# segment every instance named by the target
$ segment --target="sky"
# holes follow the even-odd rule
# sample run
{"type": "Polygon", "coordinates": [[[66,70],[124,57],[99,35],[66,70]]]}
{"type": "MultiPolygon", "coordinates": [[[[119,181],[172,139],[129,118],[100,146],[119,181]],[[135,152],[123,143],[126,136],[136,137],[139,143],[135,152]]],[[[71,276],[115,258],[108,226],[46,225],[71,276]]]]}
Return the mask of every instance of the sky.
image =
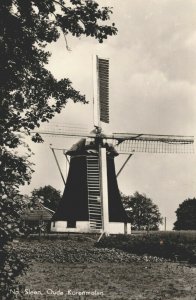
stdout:
{"type": "MultiPolygon", "coordinates": [[[[110,37],[102,45],[92,39],[83,37],[78,39],[68,35],[67,39],[71,52],[67,51],[64,39],[60,38],[58,42],[49,45],[48,50],[52,53],[48,67],[56,78],[70,78],[74,87],[86,95],[89,104],[85,105],[79,103],[75,104],[70,101],[60,115],[54,118],[51,123],[51,127],[58,123],[73,127],[75,131],[85,127],[87,131],[93,130],[93,101],[92,58],[93,54],[108,58],[110,62],[110,125],[103,125],[104,133],[121,132],[163,134],[195,135],[196,129],[196,84],[196,0],[103,0],[98,1],[101,5],[113,7],[113,14],[110,20],[115,23],[119,33],[114,37],[110,37]]],[[[126,195],[131,195],[136,191],[143,193],[157,204],[163,217],[167,217],[167,229],[171,230],[176,219],[175,211],[184,199],[196,197],[196,157],[192,154],[139,154],[135,153],[132,157],[118,178],[119,189],[126,195]]],[[[60,138],[46,137],[44,144],[31,146],[35,154],[32,160],[35,164],[31,185],[23,187],[22,192],[29,194],[32,190],[49,184],[63,192],[64,185],[49,146],[68,148],[74,141],[60,138]]],[[[58,158],[66,178],[68,168],[65,158],[62,153],[58,152],[58,158]]],[[[116,160],[116,170],[118,171],[126,157],[119,156],[116,160]]]]}

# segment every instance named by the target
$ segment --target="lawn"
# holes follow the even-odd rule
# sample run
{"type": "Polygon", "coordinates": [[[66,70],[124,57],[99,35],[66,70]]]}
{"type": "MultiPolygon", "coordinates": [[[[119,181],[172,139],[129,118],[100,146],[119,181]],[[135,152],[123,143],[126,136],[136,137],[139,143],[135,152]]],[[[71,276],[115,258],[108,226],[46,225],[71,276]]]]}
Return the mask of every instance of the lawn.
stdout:
{"type": "Polygon", "coordinates": [[[82,237],[72,236],[67,239],[41,240],[42,241],[33,240],[21,241],[16,244],[16,249],[21,252],[28,258],[31,263],[26,273],[20,279],[20,284],[24,284],[26,291],[21,292],[16,299],[95,299],[154,299],[159,300],[165,299],[169,300],[176,299],[180,299],[195,300],[196,290],[196,270],[195,266],[183,263],[169,262],[161,258],[151,257],[145,255],[139,256],[118,250],[110,249],[98,249],[94,247],[94,240],[88,237],[82,237]]]}

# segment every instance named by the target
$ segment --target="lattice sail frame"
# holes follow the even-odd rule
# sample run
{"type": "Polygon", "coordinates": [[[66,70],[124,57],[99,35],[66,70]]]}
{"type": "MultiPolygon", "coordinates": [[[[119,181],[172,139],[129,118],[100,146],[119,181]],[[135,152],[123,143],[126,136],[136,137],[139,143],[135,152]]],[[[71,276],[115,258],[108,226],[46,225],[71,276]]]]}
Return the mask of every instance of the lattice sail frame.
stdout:
{"type": "Polygon", "coordinates": [[[190,154],[194,153],[194,136],[165,135],[145,134],[121,133],[114,133],[111,135],[107,135],[101,134],[98,136],[94,133],[87,134],[87,130],[71,130],[59,126],[55,127],[45,126],[45,128],[40,129],[35,132],[37,133],[52,136],[60,136],[66,138],[72,138],[76,139],[80,138],[84,138],[88,139],[92,141],[97,138],[103,140],[103,144],[106,143],[111,144],[114,146],[118,153],[127,154],[140,152],[147,153],[166,153],[173,154],[177,153],[182,154],[190,154]]]}
{"type": "Polygon", "coordinates": [[[191,136],[164,135],[142,134],[127,134],[123,133],[119,134],[113,134],[114,138],[111,143],[115,145],[116,150],[120,153],[130,153],[139,152],[154,153],[183,154],[189,154],[194,153],[194,138],[191,136]]]}

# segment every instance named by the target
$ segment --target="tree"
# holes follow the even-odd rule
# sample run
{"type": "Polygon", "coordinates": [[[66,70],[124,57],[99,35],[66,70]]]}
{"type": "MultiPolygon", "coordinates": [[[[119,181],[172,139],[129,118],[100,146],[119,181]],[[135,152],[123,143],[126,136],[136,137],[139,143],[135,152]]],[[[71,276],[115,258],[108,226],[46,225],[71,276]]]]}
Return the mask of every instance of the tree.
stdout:
{"type": "Polygon", "coordinates": [[[177,230],[196,230],[196,198],[191,199],[187,198],[189,199],[185,200],[181,203],[176,211],[177,220],[174,224],[174,229],[177,230]]]}
{"type": "MultiPolygon", "coordinates": [[[[85,97],[73,88],[69,79],[65,78],[60,80],[55,79],[53,75],[46,68],[50,55],[45,49],[48,43],[56,42],[62,33],[66,42],[68,33],[76,37],[87,36],[93,37],[101,42],[110,35],[114,35],[117,31],[114,24],[107,25],[103,22],[110,20],[111,9],[106,7],[101,8],[95,1],[72,0],[68,1],[60,0],[47,0],[43,1],[37,0],[1,0],[0,5],[0,109],[0,177],[0,195],[1,199],[0,208],[1,213],[0,226],[0,251],[3,251],[5,259],[0,265],[0,273],[5,274],[4,279],[9,274],[11,281],[18,274],[14,269],[8,273],[7,263],[10,257],[6,246],[16,235],[20,236],[22,229],[18,221],[23,204],[23,198],[19,196],[19,186],[30,182],[33,170],[29,160],[32,151],[25,142],[25,135],[29,135],[30,131],[53,118],[56,113],[60,113],[69,99],[78,102],[86,103],[85,97]]],[[[10,298],[9,291],[5,289],[5,285],[1,285],[1,297],[10,298]]],[[[36,142],[42,142],[41,137],[37,134],[31,138],[36,142]]],[[[18,268],[17,270],[22,269],[18,262],[18,268]]],[[[6,281],[10,288],[10,282],[6,281]]],[[[4,282],[3,277],[0,282],[4,282]]]]}
{"type": "Polygon", "coordinates": [[[137,192],[135,192],[133,196],[128,196],[122,195],[122,198],[124,206],[127,211],[127,213],[130,218],[133,230],[158,230],[159,226],[159,224],[162,224],[162,218],[157,205],[153,204],[152,200],[149,198],[147,198],[145,194],[141,194],[137,192]]]}
{"type": "MultiPolygon", "coordinates": [[[[0,142],[2,159],[10,162],[15,159],[20,166],[15,166],[16,171],[14,176],[7,176],[11,167],[2,168],[2,174],[6,182],[8,181],[18,187],[18,181],[22,184],[30,178],[25,174],[31,172],[27,160],[20,157],[20,162],[15,152],[10,153],[10,149],[25,146],[24,142],[18,132],[24,132],[28,135],[35,127],[39,127],[41,122],[49,121],[56,113],[60,113],[62,109],[70,98],[75,102],[81,102],[86,103],[85,97],[73,88],[69,79],[56,80],[52,74],[46,69],[50,53],[44,50],[47,44],[58,40],[61,31],[66,38],[68,32],[77,37],[84,35],[93,37],[101,43],[109,35],[116,34],[117,31],[114,25],[110,26],[101,24],[110,18],[111,8],[100,8],[96,2],[88,0],[84,1],[80,0],[72,0],[68,1],[60,0],[48,0],[44,1],[34,0],[2,0],[0,6],[0,47],[1,51],[0,62],[1,67],[0,74],[0,108],[1,112],[0,121],[0,142]],[[17,174],[19,167],[25,176],[24,178],[17,174]]],[[[32,139],[35,141],[43,141],[37,133],[32,139]]]]}
{"type": "Polygon", "coordinates": [[[54,211],[56,211],[57,208],[60,200],[61,198],[61,192],[52,187],[53,186],[48,185],[48,186],[41,187],[38,189],[34,189],[32,192],[32,200],[41,199],[44,206],[45,206],[50,209],[54,211]]]}

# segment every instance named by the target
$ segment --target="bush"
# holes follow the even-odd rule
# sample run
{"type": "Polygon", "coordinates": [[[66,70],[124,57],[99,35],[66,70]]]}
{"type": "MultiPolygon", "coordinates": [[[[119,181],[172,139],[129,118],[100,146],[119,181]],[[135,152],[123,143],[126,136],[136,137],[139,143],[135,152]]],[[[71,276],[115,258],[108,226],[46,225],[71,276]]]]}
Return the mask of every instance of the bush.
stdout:
{"type": "Polygon", "coordinates": [[[27,265],[25,260],[21,254],[16,252],[12,244],[8,244],[1,248],[0,253],[1,260],[0,261],[0,290],[1,300],[6,299],[4,300],[11,299],[15,299],[14,294],[13,296],[12,292],[14,289],[18,290],[23,288],[22,286],[18,286],[18,282],[16,280],[17,277],[23,273],[27,265]]]}
{"type": "Polygon", "coordinates": [[[180,237],[179,235],[165,234],[162,236],[159,234],[148,234],[144,235],[137,235],[139,236],[133,235],[129,236],[123,235],[112,236],[106,237],[99,241],[96,245],[98,247],[119,249],[127,252],[136,254],[141,255],[147,254],[148,255],[160,257],[173,260],[185,260],[195,264],[196,260],[196,240],[192,240],[192,242],[187,243],[187,238],[183,239],[182,234],[180,237]]]}
{"type": "Polygon", "coordinates": [[[18,275],[25,271],[26,263],[21,255],[15,253],[14,244],[12,245],[13,240],[25,235],[27,231],[24,229],[23,222],[20,217],[22,209],[24,208],[25,204],[23,197],[12,188],[8,189],[7,187],[5,192],[3,189],[4,194],[1,198],[0,205],[0,210],[1,214],[0,219],[0,299],[4,300],[10,299],[14,299],[14,296],[11,291],[17,284],[17,279],[18,275]]]}

